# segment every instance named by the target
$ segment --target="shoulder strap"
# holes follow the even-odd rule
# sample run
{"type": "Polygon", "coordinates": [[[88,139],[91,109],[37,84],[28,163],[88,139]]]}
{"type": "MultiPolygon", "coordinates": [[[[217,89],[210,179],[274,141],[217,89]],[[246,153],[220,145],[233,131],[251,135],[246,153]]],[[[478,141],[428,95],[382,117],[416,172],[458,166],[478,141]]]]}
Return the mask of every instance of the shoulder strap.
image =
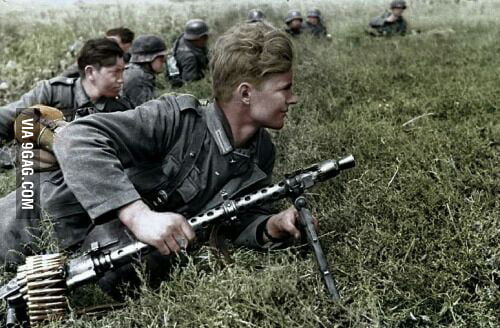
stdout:
{"type": "Polygon", "coordinates": [[[196,111],[197,115],[198,113],[199,115],[198,108],[200,105],[199,101],[193,96],[189,94],[178,94],[177,97],[177,101],[179,105],[180,111],[182,112],[188,109],[192,109],[196,111]]]}
{"type": "Polygon", "coordinates": [[[60,76],[58,76],[49,80],[49,83],[52,84],[60,84],[73,85],[75,82],[76,78],[60,76]]]}
{"type": "Polygon", "coordinates": [[[184,34],[183,32],[176,40],[174,43],[173,50],[173,55],[175,56],[181,39],[184,34]]]}

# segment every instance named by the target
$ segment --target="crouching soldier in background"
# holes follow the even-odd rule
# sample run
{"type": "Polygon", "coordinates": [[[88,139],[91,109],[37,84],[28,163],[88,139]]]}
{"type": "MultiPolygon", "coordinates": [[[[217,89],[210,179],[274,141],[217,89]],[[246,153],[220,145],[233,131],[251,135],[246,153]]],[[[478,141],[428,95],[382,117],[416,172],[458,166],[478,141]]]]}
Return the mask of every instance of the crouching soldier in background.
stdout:
{"type": "Polygon", "coordinates": [[[323,24],[320,10],[316,9],[312,9],[314,10],[309,11],[307,15],[307,21],[304,27],[305,31],[310,33],[314,36],[319,38],[320,37],[324,37],[331,38],[331,35],[327,33],[327,29],[326,28],[323,24]]]}
{"type": "Polygon", "coordinates": [[[373,36],[390,36],[399,35],[404,36],[407,31],[407,22],[403,17],[403,13],[406,8],[406,2],[403,0],[396,0],[391,3],[390,7],[391,11],[374,18],[369,22],[369,28],[368,33],[373,36]]]}
{"type": "Polygon", "coordinates": [[[130,49],[131,56],[130,63],[126,65],[124,76],[123,94],[132,104],[134,108],[154,98],[155,78],[155,74],[164,72],[165,60],[165,56],[167,52],[165,42],[159,37],[151,35],[141,35],[133,43],[130,49]]]}
{"type": "Polygon", "coordinates": [[[187,22],[185,26],[185,30],[174,43],[172,51],[174,61],[169,63],[167,73],[166,71],[167,78],[171,83],[173,87],[180,87],[183,83],[203,79],[204,73],[208,66],[208,51],[207,44],[209,36],[209,29],[207,24],[201,19],[192,19],[187,22]]]}
{"type": "MultiPolygon", "coordinates": [[[[131,108],[131,104],[124,98],[118,98],[123,81],[122,77],[124,68],[123,51],[115,42],[104,38],[87,41],[83,47],[78,58],[78,63],[82,78],[72,78],[58,77],[40,82],[30,91],[23,95],[19,101],[7,105],[0,108],[0,138],[7,141],[14,139],[14,122],[21,109],[35,105],[44,105],[56,108],[64,113],[66,121],[70,121],[79,116],[85,116],[89,113],[123,111],[131,108]]],[[[11,262],[17,262],[21,258],[14,252],[7,252],[11,250],[30,253],[23,245],[30,243],[37,234],[35,230],[27,231],[27,228],[36,226],[39,222],[39,218],[31,216],[29,212],[20,210],[20,204],[16,202],[16,193],[15,191],[0,200],[0,208],[2,215],[0,222],[0,255],[2,261],[11,262]]],[[[34,152],[35,169],[45,172],[35,174],[41,182],[45,177],[50,176],[50,171],[57,170],[57,163],[55,157],[48,151],[39,149],[34,152]]]]}
{"type": "Polygon", "coordinates": [[[285,24],[286,22],[287,27],[285,30],[288,34],[295,37],[296,36],[300,35],[303,31],[303,19],[300,12],[295,10],[291,10],[287,15],[285,19],[285,24]]]}
{"type": "MultiPolygon", "coordinates": [[[[194,240],[205,241],[210,231],[195,233],[186,219],[221,204],[225,201],[270,184],[275,158],[275,147],[266,128],[279,130],[283,127],[287,111],[299,99],[292,93],[294,56],[292,42],[284,32],[262,22],[235,26],[217,40],[210,64],[214,102],[203,107],[192,95],[163,96],[148,102],[131,111],[89,116],[75,121],[63,128],[56,138],[54,150],[61,168],[41,179],[41,205],[49,214],[54,225],[55,234],[62,247],[70,250],[87,249],[95,241],[112,248],[122,246],[136,239],[158,249],[144,258],[149,266],[152,277],[164,277],[169,265],[169,255],[179,252],[194,240]]],[[[217,231],[236,245],[260,249],[266,249],[290,239],[300,237],[296,211],[293,206],[274,215],[267,207],[259,207],[244,215],[239,215],[231,226],[215,227],[217,231]]],[[[98,283],[113,295],[117,295],[117,281],[137,282],[135,272],[131,265],[126,265],[113,272],[108,272],[98,283]]],[[[2,227],[2,240],[16,232],[17,226],[2,227]]],[[[1,210],[5,213],[7,204],[2,202],[1,210]]]]}

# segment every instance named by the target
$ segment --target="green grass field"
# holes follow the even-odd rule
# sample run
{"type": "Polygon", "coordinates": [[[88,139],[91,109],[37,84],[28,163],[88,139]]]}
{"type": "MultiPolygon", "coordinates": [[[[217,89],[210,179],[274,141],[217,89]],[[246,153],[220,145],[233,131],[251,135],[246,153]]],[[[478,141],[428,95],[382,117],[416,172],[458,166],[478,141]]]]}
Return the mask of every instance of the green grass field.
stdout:
{"type": "MultiPolygon", "coordinates": [[[[288,9],[320,7],[334,40],[321,42],[305,38],[296,44],[298,57],[294,88],[301,100],[291,109],[285,129],[272,134],[279,150],[275,177],[318,161],[352,153],[357,161],[357,167],[311,191],[309,196],[321,225],[321,240],[342,296],[341,303],[334,303],[327,298],[312,255],[302,246],[266,254],[243,250],[234,251],[227,260],[203,249],[204,259],[195,256],[186,267],[179,269],[157,290],[143,289],[140,299],[128,300],[128,306],[99,318],[72,315],[68,321],[49,323],[49,327],[423,327],[500,327],[500,321],[500,112],[500,1],[411,1],[407,16],[412,27],[422,33],[394,39],[373,39],[363,33],[366,22],[384,8],[382,1],[325,1],[257,2],[212,2],[212,6],[200,1],[156,3],[139,8],[130,4],[86,5],[71,9],[35,8],[23,18],[0,9],[0,78],[10,82],[11,89],[0,92],[1,104],[12,101],[28,90],[36,80],[48,78],[61,71],[60,60],[73,61],[66,54],[66,48],[74,39],[99,36],[108,28],[123,24],[140,34],[154,32],[169,40],[178,33],[189,16],[206,18],[213,30],[213,39],[232,24],[244,20],[247,10],[256,7],[263,8],[274,23],[281,24],[280,18],[288,9]]],[[[90,287],[71,296],[75,308],[108,302],[96,288],[90,287]]],[[[209,79],[185,86],[180,92],[189,92],[201,98],[210,97],[209,79]]],[[[13,171],[0,176],[0,190],[4,193],[13,189],[13,171]]],[[[171,91],[161,76],[159,93],[171,91]]]]}

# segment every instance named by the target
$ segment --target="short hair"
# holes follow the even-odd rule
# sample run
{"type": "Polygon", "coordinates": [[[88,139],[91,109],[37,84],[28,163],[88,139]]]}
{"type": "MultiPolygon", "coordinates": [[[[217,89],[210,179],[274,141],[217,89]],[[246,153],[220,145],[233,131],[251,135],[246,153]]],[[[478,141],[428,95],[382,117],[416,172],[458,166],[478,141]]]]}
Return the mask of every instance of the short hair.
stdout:
{"type": "Polygon", "coordinates": [[[97,39],[92,39],[87,41],[81,49],[77,60],[80,76],[85,77],[85,73],[84,70],[87,65],[91,65],[99,68],[107,66],[111,66],[116,64],[117,57],[122,58],[124,54],[123,50],[119,46],[115,41],[105,38],[101,38],[97,39]]]}
{"type": "Polygon", "coordinates": [[[117,27],[119,28],[114,28],[107,31],[106,34],[107,37],[114,36],[119,37],[122,43],[132,43],[135,37],[135,33],[129,29],[124,27],[117,27]]]}
{"type": "Polygon", "coordinates": [[[235,88],[242,82],[247,81],[259,88],[262,82],[273,74],[285,73],[291,70],[293,65],[293,43],[285,32],[277,29],[267,22],[255,22],[236,25],[218,38],[211,51],[210,68],[212,76],[212,91],[215,99],[223,102],[229,100],[235,88]]]}

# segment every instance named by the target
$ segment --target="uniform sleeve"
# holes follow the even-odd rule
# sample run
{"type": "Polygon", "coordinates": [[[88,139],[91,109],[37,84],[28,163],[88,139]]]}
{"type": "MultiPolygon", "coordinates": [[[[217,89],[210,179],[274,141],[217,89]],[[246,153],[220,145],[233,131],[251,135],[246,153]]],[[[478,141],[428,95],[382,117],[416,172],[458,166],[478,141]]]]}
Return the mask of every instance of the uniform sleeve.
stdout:
{"type": "Polygon", "coordinates": [[[149,102],[131,111],[96,114],[74,121],[63,129],[57,136],[54,147],[55,153],[62,170],[66,183],[79,202],[92,219],[96,218],[136,200],[140,199],[139,194],[125,172],[125,168],[158,161],[165,156],[174,137],[180,114],[175,97],[166,96],[149,102]]]}
{"type": "Polygon", "coordinates": [[[181,60],[181,64],[182,80],[185,81],[194,81],[203,78],[203,74],[199,68],[198,63],[195,56],[189,55],[190,56],[186,56],[181,60]]]}
{"type": "Polygon", "coordinates": [[[384,26],[385,22],[385,18],[383,14],[382,16],[378,16],[369,21],[369,25],[370,27],[375,28],[384,26]]]}
{"type": "Polygon", "coordinates": [[[31,90],[25,94],[17,101],[4,106],[0,108],[0,139],[3,141],[11,141],[14,137],[13,125],[19,108],[25,108],[37,104],[50,105],[51,99],[51,89],[48,81],[41,81],[31,90]]]}

